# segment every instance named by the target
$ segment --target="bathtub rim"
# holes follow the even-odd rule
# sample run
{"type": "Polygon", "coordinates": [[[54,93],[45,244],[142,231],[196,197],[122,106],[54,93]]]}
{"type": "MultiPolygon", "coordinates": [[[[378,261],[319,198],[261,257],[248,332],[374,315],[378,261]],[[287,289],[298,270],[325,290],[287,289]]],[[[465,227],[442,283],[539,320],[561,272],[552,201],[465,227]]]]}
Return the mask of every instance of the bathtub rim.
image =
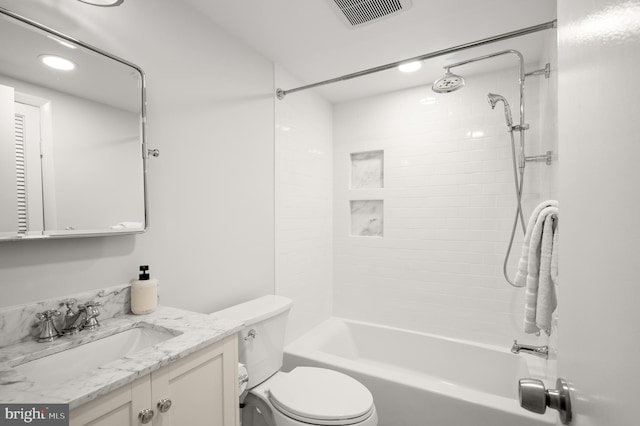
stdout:
{"type": "MultiPolygon", "coordinates": [[[[482,406],[489,406],[493,409],[509,414],[541,421],[551,421],[552,415],[549,411],[542,418],[539,414],[530,413],[519,406],[517,398],[511,398],[461,386],[452,386],[442,385],[441,381],[425,379],[424,377],[414,377],[407,372],[388,372],[379,367],[370,365],[362,366],[358,361],[346,358],[319,350],[313,342],[314,334],[320,332],[335,323],[351,323],[431,338],[440,339],[458,344],[470,345],[476,347],[522,358],[528,361],[522,354],[512,354],[509,349],[495,345],[470,341],[456,338],[380,324],[340,317],[333,316],[326,319],[295,340],[286,345],[284,351],[285,367],[293,360],[297,360],[293,365],[308,365],[337,370],[347,374],[351,372],[370,378],[397,382],[399,377],[402,384],[412,389],[426,391],[461,400],[467,403],[482,406]]],[[[530,377],[540,378],[547,382],[545,378],[537,377],[530,371],[530,377]]]]}
{"type": "Polygon", "coordinates": [[[285,345],[285,352],[299,350],[304,347],[304,344],[312,340],[313,333],[329,326],[327,325],[335,322],[352,323],[360,325],[374,327],[392,331],[438,339],[458,344],[462,344],[484,349],[498,352],[512,356],[519,356],[525,361],[531,377],[542,380],[548,386],[555,387],[555,376],[551,378],[547,371],[555,371],[555,366],[550,364],[555,364],[556,360],[552,350],[547,360],[541,358],[524,354],[513,354],[510,350],[510,341],[508,347],[447,336],[383,324],[337,316],[332,316],[325,319],[308,330],[303,334],[292,341],[285,345]]]}

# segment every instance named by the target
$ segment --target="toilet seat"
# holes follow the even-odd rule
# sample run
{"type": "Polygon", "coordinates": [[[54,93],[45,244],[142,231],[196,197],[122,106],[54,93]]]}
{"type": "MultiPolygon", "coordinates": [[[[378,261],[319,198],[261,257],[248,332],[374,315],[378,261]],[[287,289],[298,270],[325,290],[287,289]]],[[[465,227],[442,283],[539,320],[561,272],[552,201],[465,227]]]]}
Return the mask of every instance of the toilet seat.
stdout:
{"type": "Polygon", "coordinates": [[[288,373],[283,375],[269,387],[268,396],[272,406],[283,414],[298,421],[315,425],[352,425],[362,422],[371,416],[374,411],[373,397],[366,387],[354,379],[342,373],[327,369],[308,367],[298,367],[288,373]]]}

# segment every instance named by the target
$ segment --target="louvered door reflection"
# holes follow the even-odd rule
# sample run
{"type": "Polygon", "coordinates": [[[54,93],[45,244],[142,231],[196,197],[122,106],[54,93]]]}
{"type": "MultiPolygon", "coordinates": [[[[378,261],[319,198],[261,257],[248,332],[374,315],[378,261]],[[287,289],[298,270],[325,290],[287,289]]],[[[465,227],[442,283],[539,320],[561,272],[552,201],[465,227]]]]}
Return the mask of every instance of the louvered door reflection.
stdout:
{"type": "Polygon", "coordinates": [[[26,148],[25,137],[25,116],[20,114],[15,114],[15,144],[16,166],[17,196],[18,222],[18,233],[23,235],[27,233],[28,229],[28,218],[26,169],[25,152],[26,148]]]}

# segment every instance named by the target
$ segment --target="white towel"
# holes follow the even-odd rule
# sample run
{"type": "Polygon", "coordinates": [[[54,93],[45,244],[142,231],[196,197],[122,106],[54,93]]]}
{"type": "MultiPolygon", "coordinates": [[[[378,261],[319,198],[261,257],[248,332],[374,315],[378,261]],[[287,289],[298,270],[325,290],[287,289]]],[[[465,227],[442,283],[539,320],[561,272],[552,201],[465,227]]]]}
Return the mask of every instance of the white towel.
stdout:
{"type": "MultiPolygon", "coordinates": [[[[559,225],[558,221],[556,220],[554,233],[553,236],[552,248],[551,267],[551,278],[554,284],[558,286],[558,267],[559,245],[559,225]]],[[[555,218],[557,219],[557,214],[555,218]]]]}
{"type": "Polygon", "coordinates": [[[533,229],[538,218],[543,209],[551,206],[558,207],[558,202],[555,200],[548,200],[541,203],[535,208],[530,217],[526,230],[525,238],[524,239],[520,258],[516,275],[514,281],[518,287],[525,287],[528,273],[529,255],[529,248],[533,229]]]}
{"type": "MultiPolygon", "coordinates": [[[[557,305],[555,285],[551,270],[554,256],[553,249],[553,242],[556,236],[554,231],[556,219],[554,217],[554,212],[545,218],[543,227],[540,252],[540,265],[538,291],[536,307],[536,326],[550,334],[552,314],[557,305]]],[[[555,213],[557,216],[557,208],[555,213]]]]}
{"type": "Polygon", "coordinates": [[[557,253],[554,253],[554,242],[557,249],[557,223],[558,207],[552,206],[543,208],[539,213],[533,224],[526,232],[530,237],[528,244],[528,254],[526,264],[526,283],[524,329],[525,333],[537,333],[540,329],[550,334],[551,316],[557,305],[555,286],[557,279],[557,258],[557,253]]]}

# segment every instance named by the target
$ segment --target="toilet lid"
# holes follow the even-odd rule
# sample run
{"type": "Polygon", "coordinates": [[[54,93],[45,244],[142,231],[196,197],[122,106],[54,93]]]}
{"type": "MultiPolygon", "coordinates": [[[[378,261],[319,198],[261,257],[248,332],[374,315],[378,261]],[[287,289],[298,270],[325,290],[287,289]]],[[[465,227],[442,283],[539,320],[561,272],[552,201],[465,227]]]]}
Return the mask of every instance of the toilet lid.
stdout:
{"type": "Polygon", "coordinates": [[[373,411],[373,397],[366,387],[351,377],[336,371],[321,368],[303,367],[298,367],[288,373],[270,387],[269,392],[270,400],[275,407],[285,415],[304,422],[322,425],[345,425],[357,423],[369,417],[373,411]]]}

